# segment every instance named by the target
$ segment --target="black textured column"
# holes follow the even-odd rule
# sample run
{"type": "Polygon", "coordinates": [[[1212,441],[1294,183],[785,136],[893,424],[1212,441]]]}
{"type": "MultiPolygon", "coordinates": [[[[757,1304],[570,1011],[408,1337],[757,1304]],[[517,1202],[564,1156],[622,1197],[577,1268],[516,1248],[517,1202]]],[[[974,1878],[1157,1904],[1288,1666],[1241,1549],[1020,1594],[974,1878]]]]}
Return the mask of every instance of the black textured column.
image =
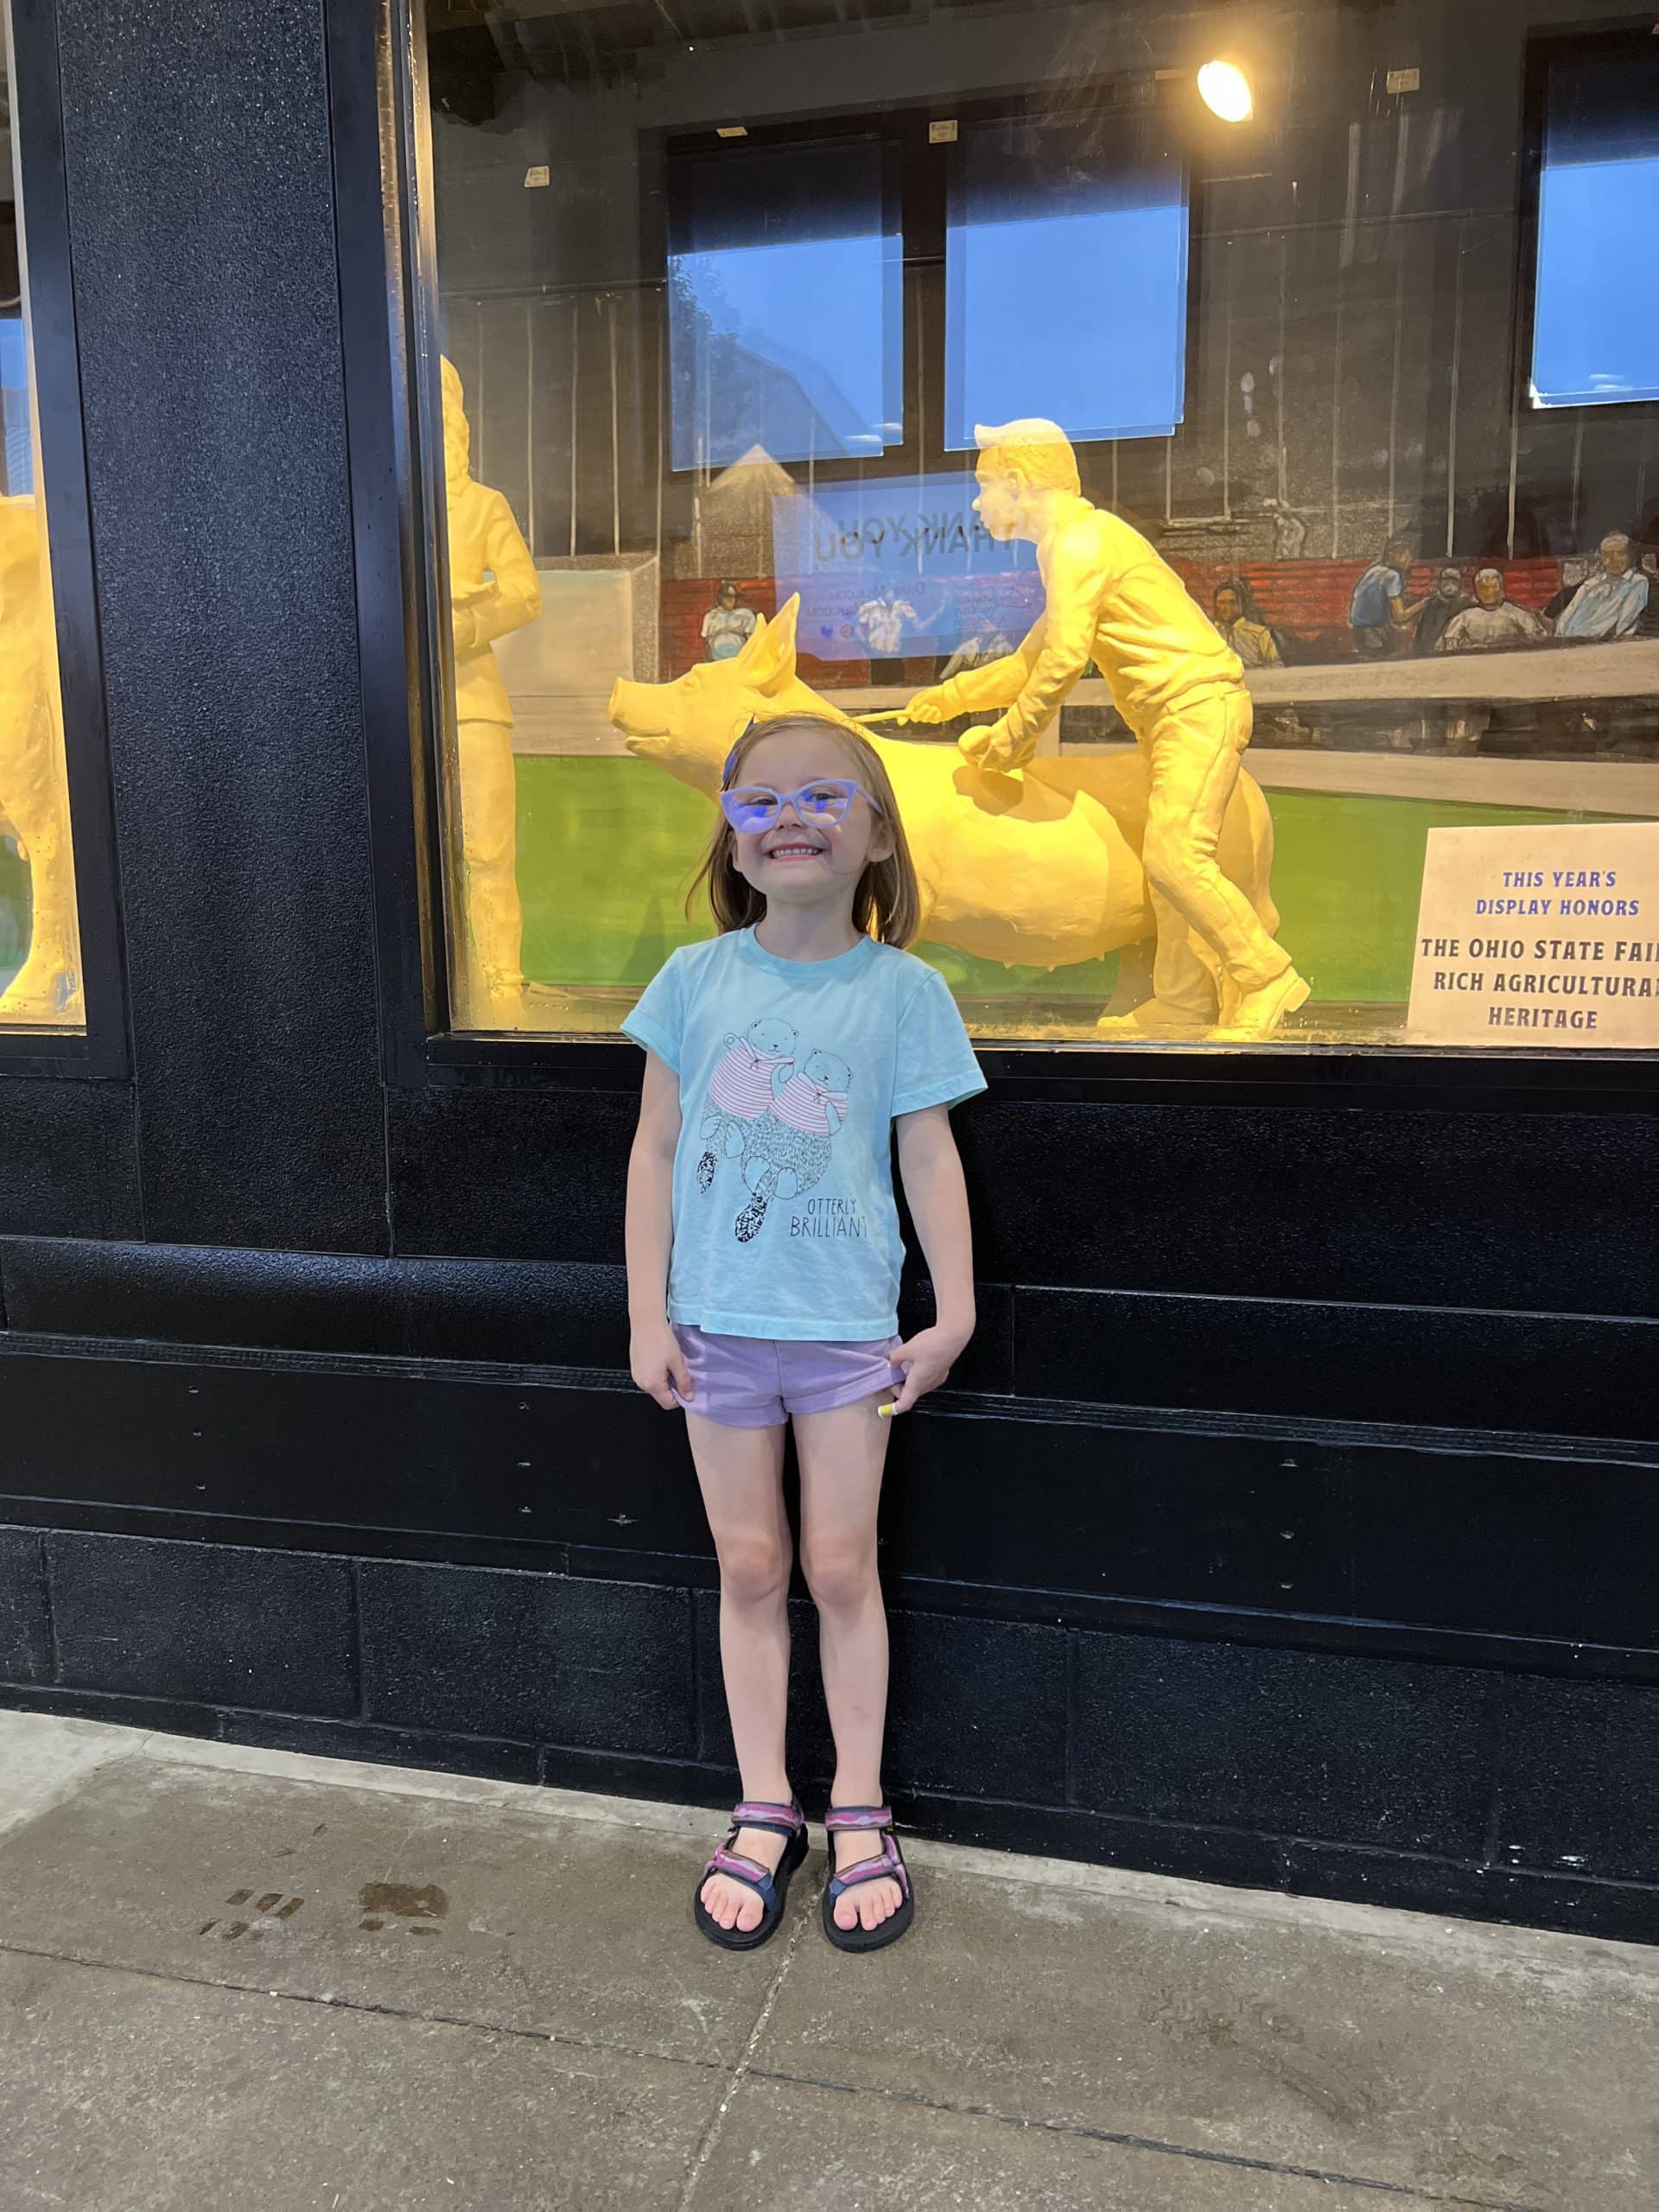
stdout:
{"type": "Polygon", "coordinates": [[[373,1250],[385,1245],[383,1117],[376,1055],[364,745],[358,674],[322,11],[317,0],[60,0],[59,14],[68,194],[137,1067],[144,1233],[176,1241],[373,1250]]]}

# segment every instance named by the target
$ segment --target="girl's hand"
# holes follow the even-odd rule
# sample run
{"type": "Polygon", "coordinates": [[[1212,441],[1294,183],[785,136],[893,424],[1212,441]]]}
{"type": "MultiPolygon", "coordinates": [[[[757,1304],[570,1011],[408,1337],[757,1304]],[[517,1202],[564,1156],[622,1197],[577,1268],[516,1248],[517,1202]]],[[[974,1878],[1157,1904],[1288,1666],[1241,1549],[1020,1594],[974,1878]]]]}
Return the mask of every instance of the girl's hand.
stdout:
{"type": "Polygon", "coordinates": [[[680,1344],[666,1319],[658,1321],[635,1324],[631,1333],[630,1364],[632,1381],[665,1409],[672,1409],[677,1402],[669,1384],[677,1387],[682,1397],[690,1402],[694,1396],[692,1382],[680,1344]]]}
{"type": "Polygon", "coordinates": [[[891,1357],[891,1365],[905,1371],[906,1381],[892,1409],[894,1416],[907,1411],[917,1401],[947,1381],[952,1364],[965,1347],[972,1332],[971,1329],[952,1329],[936,1325],[919,1332],[900,1345],[891,1357]]]}

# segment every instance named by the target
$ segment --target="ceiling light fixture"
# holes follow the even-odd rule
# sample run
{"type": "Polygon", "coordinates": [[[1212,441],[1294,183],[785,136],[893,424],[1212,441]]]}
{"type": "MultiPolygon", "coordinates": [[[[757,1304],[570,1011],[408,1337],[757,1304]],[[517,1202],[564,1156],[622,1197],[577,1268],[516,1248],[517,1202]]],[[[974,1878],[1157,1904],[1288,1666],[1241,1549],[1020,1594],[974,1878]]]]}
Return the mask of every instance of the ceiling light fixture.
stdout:
{"type": "Polygon", "coordinates": [[[1254,111],[1250,84],[1241,68],[1232,62],[1216,58],[1201,66],[1197,73],[1198,90],[1205,105],[1221,119],[1230,124],[1241,124],[1249,120],[1254,111]]]}

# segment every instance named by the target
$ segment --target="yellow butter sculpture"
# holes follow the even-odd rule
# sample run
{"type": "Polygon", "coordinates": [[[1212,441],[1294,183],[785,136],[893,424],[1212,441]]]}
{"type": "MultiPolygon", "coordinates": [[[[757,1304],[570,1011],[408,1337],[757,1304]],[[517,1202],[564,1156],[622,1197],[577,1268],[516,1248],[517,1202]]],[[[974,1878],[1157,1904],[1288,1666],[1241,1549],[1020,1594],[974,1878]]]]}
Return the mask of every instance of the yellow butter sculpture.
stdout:
{"type": "Polygon", "coordinates": [[[539,577],[505,495],[478,482],[470,473],[470,435],[460,375],[446,358],[442,365],[449,575],[454,622],[458,779],[467,930],[459,1014],[463,1027],[520,1027],[523,1016],[522,911],[516,878],[516,781],[512,740],[514,719],[492,641],[537,619],[543,605],[539,577]]]}
{"type": "MultiPolygon", "coordinates": [[[[1147,758],[1139,747],[1110,754],[1035,759],[1019,778],[988,771],[942,743],[881,738],[867,730],[892,779],[919,879],[925,938],[1009,965],[1067,966],[1151,938],[1154,926],[1140,851],[1147,827],[1149,782],[1147,758]]],[[[770,623],[762,620],[735,658],[696,665],[672,683],[617,681],[609,710],[631,751],[713,798],[732,741],[751,719],[809,711],[856,725],[796,676],[798,598],[790,599],[770,623]]],[[[1264,798],[1251,778],[1238,774],[1219,825],[1218,868],[1268,941],[1278,920],[1269,889],[1273,825],[1264,798]]]]}
{"type": "Polygon", "coordinates": [[[979,495],[974,505],[992,537],[1033,543],[1046,593],[1045,613],[1014,652],[915,695],[903,719],[931,725],[979,709],[1001,709],[1000,719],[961,738],[966,760],[999,778],[1027,775],[1037,742],[1092,659],[1106,680],[1144,763],[1147,788],[1140,851],[1157,934],[1152,1001],[1129,1015],[1103,1021],[1102,1029],[1154,1034],[1213,1030],[1244,1039],[1266,1036],[1308,997],[1308,987],[1278,944],[1256,893],[1235,876],[1220,849],[1251,732],[1251,705],[1240,661],[1166,563],[1135,530],[1083,498],[1075,454],[1061,429],[1045,418],[1027,418],[998,427],[977,426],[979,495]]]}
{"type": "Polygon", "coordinates": [[[51,592],[43,521],[32,494],[0,498],[0,811],[29,866],[31,914],[29,947],[25,961],[0,1000],[0,1023],[32,1027],[79,1027],[83,1011],[69,813],[51,592]]]}

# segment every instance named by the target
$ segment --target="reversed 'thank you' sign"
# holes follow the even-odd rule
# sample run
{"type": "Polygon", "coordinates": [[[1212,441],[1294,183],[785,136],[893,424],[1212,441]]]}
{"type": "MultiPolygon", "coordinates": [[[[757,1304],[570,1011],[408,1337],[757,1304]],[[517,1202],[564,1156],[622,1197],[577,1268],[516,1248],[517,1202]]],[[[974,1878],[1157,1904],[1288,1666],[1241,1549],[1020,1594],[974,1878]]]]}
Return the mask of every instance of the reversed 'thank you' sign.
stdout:
{"type": "Polygon", "coordinates": [[[1408,1014],[1408,1035],[1414,1041],[1440,1044],[1642,1048],[1659,1046],[1659,823],[1431,830],[1428,835],[1408,1014]]]}

